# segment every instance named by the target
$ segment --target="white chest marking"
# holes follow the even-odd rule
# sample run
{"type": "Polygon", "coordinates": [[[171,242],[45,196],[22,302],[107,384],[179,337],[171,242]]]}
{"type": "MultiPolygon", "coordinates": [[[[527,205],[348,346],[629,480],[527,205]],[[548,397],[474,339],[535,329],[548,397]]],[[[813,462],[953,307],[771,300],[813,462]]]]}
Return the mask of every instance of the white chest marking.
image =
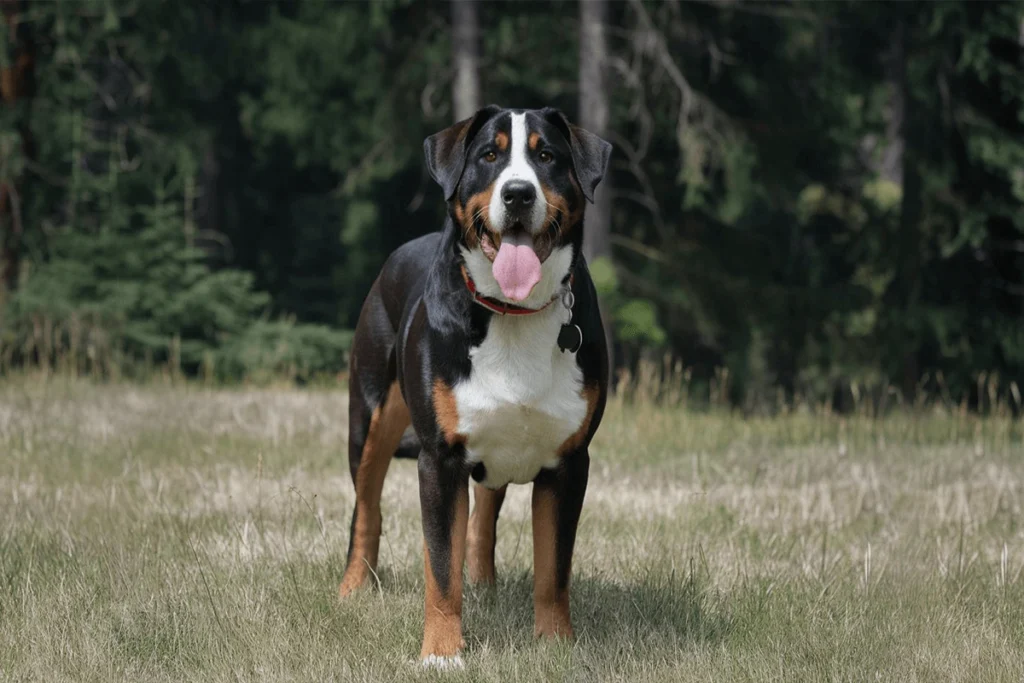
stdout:
{"type": "Polygon", "coordinates": [[[457,431],[466,437],[467,460],[470,464],[483,463],[487,474],[482,483],[494,489],[508,483],[522,484],[533,480],[541,469],[557,466],[559,447],[578,430],[586,417],[588,405],[581,392],[583,379],[574,354],[560,351],[556,343],[557,334],[564,317],[564,310],[554,304],[548,310],[529,316],[492,317],[485,341],[470,352],[472,367],[470,377],[453,387],[459,422],[457,431]]]}

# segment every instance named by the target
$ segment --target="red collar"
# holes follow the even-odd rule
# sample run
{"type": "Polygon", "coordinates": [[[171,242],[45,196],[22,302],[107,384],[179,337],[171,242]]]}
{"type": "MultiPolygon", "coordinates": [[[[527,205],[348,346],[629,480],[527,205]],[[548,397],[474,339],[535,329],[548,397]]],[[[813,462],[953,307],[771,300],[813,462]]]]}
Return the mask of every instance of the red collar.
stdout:
{"type": "Polygon", "coordinates": [[[483,295],[479,293],[474,282],[470,276],[464,264],[460,265],[461,272],[467,288],[473,297],[475,302],[492,311],[501,315],[530,315],[544,310],[560,297],[555,296],[541,307],[536,309],[520,306],[483,295]]]}

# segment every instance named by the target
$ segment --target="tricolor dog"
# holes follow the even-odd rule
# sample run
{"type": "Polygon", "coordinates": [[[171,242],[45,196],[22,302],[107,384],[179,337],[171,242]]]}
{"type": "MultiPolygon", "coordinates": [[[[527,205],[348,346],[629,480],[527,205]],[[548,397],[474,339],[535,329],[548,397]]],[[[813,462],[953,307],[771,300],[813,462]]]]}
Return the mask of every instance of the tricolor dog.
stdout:
{"type": "Polygon", "coordinates": [[[343,598],[366,583],[377,563],[382,521],[380,499],[385,476],[395,451],[407,451],[402,435],[411,423],[417,439],[419,490],[422,512],[426,590],[425,625],[421,656],[427,664],[460,664],[463,565],[471,581],[493,583],[496,523],[508,484],[532,484],[535,635],[572,637],[568,591],[575,535],[588,480],[589,446],[605,407],[608,368],[607,351],[595,292],[582,252],[584,208],[607,169],[611,145],[568,121],[557,109],[513,110],[492,106],[424,140],[426,163],[447,200],[448,214],[443,230],[406,243],[389,257],[366,298],[356,329],[351,358],[349,460],[356,493],[347,566],[339,591],[343,598]],[[475,509],[469,514],[469,478],[474,480],[475,509]]]}

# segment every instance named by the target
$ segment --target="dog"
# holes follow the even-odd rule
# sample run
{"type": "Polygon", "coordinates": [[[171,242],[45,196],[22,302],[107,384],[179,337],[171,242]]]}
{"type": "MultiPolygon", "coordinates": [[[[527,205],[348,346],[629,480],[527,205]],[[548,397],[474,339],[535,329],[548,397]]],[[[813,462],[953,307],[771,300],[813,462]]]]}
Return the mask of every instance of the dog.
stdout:
{"type": "Polygon", "coordinates": [[[558,109],[522,110],[491,106],[424,140],[425,164],[444,194],[448,215],[442,230],[405,243],[390,255],[365,299],[355,332],[350,360],[349,459],[356,495],[346,569],[338,592],[343,598],[365,584],[376,569],[382,523],[380,492],[395,451],[418,451],[418,476],[423,528],[426,598],[421,660],[438,666],[461,665],[463,564],[472,582],[494,584],[496,523],[508,484],[532,484],[535,636],[572,638],[568,590],[575,537],[588,479],[589,445],[601,421],[606,401],[609,360],[596,293],[582,251],[585,206],[606,172],[612,145],[570,122],[558,109]],[[469,516],[469,479],[474,479],[475,507],[469,516]]]}

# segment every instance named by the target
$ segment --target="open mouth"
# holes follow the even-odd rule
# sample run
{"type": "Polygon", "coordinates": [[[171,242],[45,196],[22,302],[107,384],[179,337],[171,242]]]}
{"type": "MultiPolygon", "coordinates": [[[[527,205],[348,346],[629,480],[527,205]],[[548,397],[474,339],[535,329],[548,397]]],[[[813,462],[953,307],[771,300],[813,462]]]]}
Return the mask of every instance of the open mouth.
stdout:
{"type": "Polygon", "coordinates": [[[495,232],[484,224],[480,224],[478,228],[479,240],[481,248],[486,257],[493,263],[499,252],[501,245],[510,236],[522,235],[522,241],[531,241],[534,250],[542,264],[550,255],[557,240],[557,229],[553,226],[549,227],[546,231],[539,235],[534,237],[527,231],[521,222],[515,221],[510,228],[501,232],[495,232]]]}
{"type": "Polygon", "coordinates": [[[521,301],[527,298],[541,278],[541,262],[534,248],[533,236],[524,231],[518,231],[504,236],[492,262],[492,272],[504,295],[512,301],[521,301]]]}
{"type": "Polygon", "coordinates": [[[480,239],[481,248],[487,258],[493,263],[501,243],[501,236],[485,229],[482,232],[480,239]]]}
{"type": "Polygon", "coordinates": [[[542,244],[537,244],[533,235],[524,228],[521,223],[516,222],[508,229],[498,234],[484,229],[481,239],[481,248],[485,255],[492,263],[492,272],[504,296],[511,301],[522,301],[528,297],[542,277],[541,263],[552,252],[547,239],[541,237],[538,241],[542,244]]]}
{"type": "Polygon", "coordinates": [[[512,301],[521,301],[527,298],[541,278],[541,265],[551,254],[557,241],[557,229],[550,227],[535,237],[521,221],[517,220],[503,230],[493,230],[487,222],[479,221],[477,225],[480,248],[492,265],[492,272],[505,297],[512,301]]]}

